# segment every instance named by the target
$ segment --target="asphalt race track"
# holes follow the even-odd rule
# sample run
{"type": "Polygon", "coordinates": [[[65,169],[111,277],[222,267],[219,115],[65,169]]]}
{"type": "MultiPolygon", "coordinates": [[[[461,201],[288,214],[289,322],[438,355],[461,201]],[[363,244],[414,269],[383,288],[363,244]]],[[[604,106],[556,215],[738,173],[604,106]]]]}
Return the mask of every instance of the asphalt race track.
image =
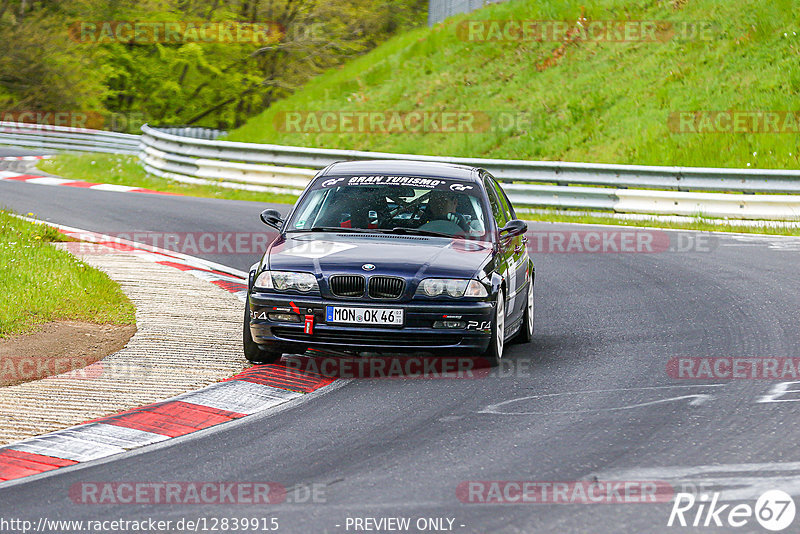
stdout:
{"type": "Polygon", "coordinates": [[[17,156],[26,156],[43,155],[47,155],[52,153],[52,151],[42,150],[33,150],[21,149],[16,147],[4,146],[0,146],[0,157],[17,156]]]}
{"type": "MultiPolygon", "coordinates": [[[[705,237],[699,246],[692,234],[656,231],[657,237],[691,250],[647,253],[532,253],[536,266],[536,332],[530,345],[509,345],[501,375],[470,379],[357,379],[277,413],[266,413],[156,446],[0,487],[0,505],[4,516],[38,521],[40,517],[78,520],[231,518],[278,518],[280,533],[356,532],[355,518],[411,517],[412,532],[418,518],[451,518],[453,532],[665,532],[672,503],[580,504],[486,504],[461,501],[458,486],[469,481],[666,481],[677,491],[697,486],[721,494],[721,499],[754,504],[754,496],[774,487],[800,497],[800,399],[800,384],[782,386],[786,392],[769,394],[782,380],[675,379],[666,372],[671,357],[800,357],[800,243],[779,238],[705,237]],[[266,506],[186,504],[75,504],[68,493],[75,483],[100,482],[274,481],[290,488],[316,488],[317,496],[308,503],[299,490],[291,502],[266,506]]],[[[96,191],[0,181],[0,205],[63,224],[100,232],[265,232],[257,214],[268,204],[182,197],[96,191]]],[[[257,254],[198,254],[243,271],[258,259],[257,254]]],[[[533,232],[584,232],[586,227],[532,223],[533,232]]],[[[736,532],[764,532],[754,519],[736,532]]],[[[594,228],[599,232],[616,232],[620,228],[594,228]]],[[[673,527],[670,531],[709,530],[673,527]]]]}

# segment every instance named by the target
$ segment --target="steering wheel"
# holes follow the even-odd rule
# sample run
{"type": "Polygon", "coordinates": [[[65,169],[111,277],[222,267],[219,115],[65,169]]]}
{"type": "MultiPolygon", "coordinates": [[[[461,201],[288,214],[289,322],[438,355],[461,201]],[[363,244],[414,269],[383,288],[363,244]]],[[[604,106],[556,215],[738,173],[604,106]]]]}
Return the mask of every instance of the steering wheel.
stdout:
{"type": "Polygon", "coordinates": [[[463,231],[468,232],[470,231],[469,223],[464,215],[460,213],[456,212],[451,212],[447,214],[447,219],[453,222],[459,226],[463,231]]]}

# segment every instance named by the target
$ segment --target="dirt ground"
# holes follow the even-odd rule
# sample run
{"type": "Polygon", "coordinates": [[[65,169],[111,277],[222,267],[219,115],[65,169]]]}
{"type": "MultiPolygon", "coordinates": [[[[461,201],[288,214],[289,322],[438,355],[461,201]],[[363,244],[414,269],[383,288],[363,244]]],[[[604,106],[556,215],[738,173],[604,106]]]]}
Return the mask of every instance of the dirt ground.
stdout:
{"type": "Polygon", "coordinates": [[[70,372],[81,373],[77,371],[120,350],[125,346],[136,331],[136,327],[132,325],[104,325],[72,321],[59,321],[44,324],[35,332],[0,340],[0,387],[12,385],[70,372]]]}

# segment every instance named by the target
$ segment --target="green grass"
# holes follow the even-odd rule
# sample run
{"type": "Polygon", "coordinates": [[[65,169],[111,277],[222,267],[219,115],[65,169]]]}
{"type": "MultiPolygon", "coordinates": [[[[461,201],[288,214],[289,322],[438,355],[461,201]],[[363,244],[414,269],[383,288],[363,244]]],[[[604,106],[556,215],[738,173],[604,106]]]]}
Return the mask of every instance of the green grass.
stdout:
{"type": "Polygon", "coordinates": [[[721,232],[763,234],[793,236],[800,236],[800,228],[780,225],[779,221],[774,225],[737,225],[701,217],[696,217],[687,222],[667,221],[662,221],[655,218],[633,219],[625,219],[595,214],[563,214],[555,210],[545,213],[539,210],[528,213],[525,208],[517,209],[518,216],[528,221],[537,221],[559,223],[569,223],[639,227],[654,227],[658,228],[721,232]]]}
{"type": "Polygon", "coordinates": [[[647,0],[598,0],[588,4],[580,0],[514,0],[451,19],[431,29],[424,28],[398,36],[353,62],[325,73],[229,135],[230,140],[305,146],[456,156],[633,164],[760,168],[800,168],[800,148],[797,133],[735,133],[672,134],[667,123],[671,112],[706,110],[771,111],[798,110],[800,87],[800,11],[791,0],[743,0],[738,2],[647,0]],[[522,20],[577,20],[583,7],[589,20],[616,20],[712,22],[711,40],[669,40],[665,42],[577,42],[566,47],[565,53],[546,69],[537,69],[561,44],[552,42],[467,42],[456,35],[458,23],[467,19],[522,20]],[[300,133],[277,131],[275,121],[281,112],[314,110],[357,111],[482,111],[495,119],[490,130],[480,133],[300,133]],[[519,124],[508,127],[497,123],[499,112],[521,119],[519,124]]]}
{"type": "Polygon", "coordinates": [[[99,183],[124,185],[190,196],[282,203],[294,203],[297,197],[292,195],[237,190],[209,185],[199,185],[185,184],[147,174],[139,163],[139,159],[135,156],[104,154],[62,154],[54,158],[40,161],[37,166],[41,170],[64,178],[99,183]]]}
{"type": "Polygon", "coordinates": [[[0,210],[0,264],[3,268],[0,278],[0,338],[34,330],[37,324],[58,320],[74,320],[105,324],[135,324],[135,308],[117,284],[100,271],[89,266],[68,253],[54,249],[50,242],[64,240],[63,236],[52,227],[26,222],[15,217],[8,211],[0,210]]]}

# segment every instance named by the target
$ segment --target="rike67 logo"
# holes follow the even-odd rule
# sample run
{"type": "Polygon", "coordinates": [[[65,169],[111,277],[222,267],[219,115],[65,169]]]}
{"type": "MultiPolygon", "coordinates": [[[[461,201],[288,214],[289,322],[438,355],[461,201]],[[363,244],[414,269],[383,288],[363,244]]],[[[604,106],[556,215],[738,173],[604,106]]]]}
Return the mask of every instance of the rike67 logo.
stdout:
{"type": "Polygon", "coordinates": [[[731,527],[738,528],[746,525],[754,519],[764,528],[770,531],[782,531],[791,525],[795,517],[796,510],[794,501],[788,493],[780,490],[769,490],[760,495],[756,502],[754,507],[747,503],[731,504],[719,504],[720,493],[716,492],[709,498],[709,494],[702,494],[698,497],[689,493],[677,493],[668,521],[666,526],[699,527],[731,527]]]}

